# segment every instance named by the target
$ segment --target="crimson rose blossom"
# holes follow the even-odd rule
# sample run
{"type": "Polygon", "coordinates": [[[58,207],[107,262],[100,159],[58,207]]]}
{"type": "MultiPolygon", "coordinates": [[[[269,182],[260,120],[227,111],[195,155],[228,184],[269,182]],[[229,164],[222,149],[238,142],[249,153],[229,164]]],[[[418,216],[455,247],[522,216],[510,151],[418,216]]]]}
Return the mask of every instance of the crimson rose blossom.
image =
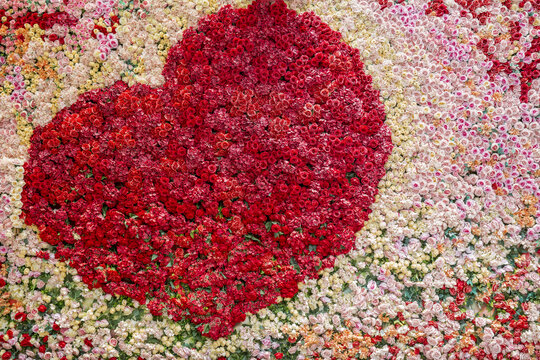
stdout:
{"type": "Polygon", "coordinates": [[[50,124],[35,130],[25,171],[24,212],[28,224],[38,225],[42,239],[55,246],[56,255],[75,268],[89,287],[100,287],[107,293],[128,296],[146,304],[154,315],[166,313],[174,320],[189,318],[205,336],[215,339],[228,334],[247,315],[276,302],[277,297],[293,297],[304,277],[314,278],[322,268],[332,267],[336,256],[352,250],[356,232],[362,228],[367,218],[392,147],[389,129],[384,123],[384,107],[364,70],[358,51],[340,41],[340,36],[312,13],[297,14],[282,2],[257,1],[245,9],[225,8],[200,20],[197,28],[185,30],[182,41],[171,49],[163,73],[167,82],[157,90],[141,84],[131,87],[120,81],[108,88],[84,93],[76,103],[58,113],[50,124]]]}

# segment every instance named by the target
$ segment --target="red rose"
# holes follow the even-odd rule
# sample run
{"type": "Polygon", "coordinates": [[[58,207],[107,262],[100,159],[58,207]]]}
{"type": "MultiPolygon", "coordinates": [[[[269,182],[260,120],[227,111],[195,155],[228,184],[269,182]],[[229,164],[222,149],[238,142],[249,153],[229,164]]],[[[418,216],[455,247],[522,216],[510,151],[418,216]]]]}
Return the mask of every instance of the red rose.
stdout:
{"type": "Polygon", "coordinates": [[[26,321],[27,317],[27,314],[23,312],[19,312],[17,313],[16,313],[14,317],[16,321],[17,320],[18,320],[22,322],[26,321]]]}

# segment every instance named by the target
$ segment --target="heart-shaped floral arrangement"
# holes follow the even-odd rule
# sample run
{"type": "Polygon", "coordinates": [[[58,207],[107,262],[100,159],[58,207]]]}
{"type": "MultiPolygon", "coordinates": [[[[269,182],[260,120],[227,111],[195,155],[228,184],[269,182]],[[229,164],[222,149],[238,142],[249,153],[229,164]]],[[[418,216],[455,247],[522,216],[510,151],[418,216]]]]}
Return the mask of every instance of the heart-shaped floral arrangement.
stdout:
{"type": "Polygon", "coordinates": [[[76,103],[58,113],[49,125],[35,129],[25,171],[23,199],[26,223],[38,225],[42,239],[56,247],[56,256],[69,262],[90,287],[101,287],[107,293],[129,296],[146,305],[155,316],[165,312],[174,320],[189,318],[203,334],[214,339],[228,334],[248,314],[275,303],[278,297],[293,297],[304,277],[316,277],[319,270],[332,266],[336,256],[351,251],[355,241],[354,233],[361,229],[367,218],[392,147],[389,129],[384,124],[384,108],[364,71],[359,52],[340,41],[340,36],[312,13],[297,14],[282,2],[257,1],[245,9],[222,8],[219,12],[201,19],[197,28],[186,30],[181,42],[171,49],[163,72],[166,82],[157,90],[141,84],[131,87],[120,81],[109,88],[84,93],[76,103]]]}

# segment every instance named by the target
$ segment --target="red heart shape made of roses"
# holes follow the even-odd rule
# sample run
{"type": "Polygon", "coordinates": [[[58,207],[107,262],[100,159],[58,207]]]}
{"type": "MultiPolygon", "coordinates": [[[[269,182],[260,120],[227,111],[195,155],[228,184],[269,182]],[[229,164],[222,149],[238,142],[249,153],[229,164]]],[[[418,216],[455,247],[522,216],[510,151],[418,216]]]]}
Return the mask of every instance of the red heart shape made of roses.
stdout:
{"type": "Polygon", "coordinates": [[[42,239],[56,247],[56,256],[67,261],[90,287],[101,287],[107,293],[125,295],[146,304],[154,315],[166,313],[174,320],[189,318],[204,335],[215,339],[230,333],[236,323],[245,320],[245,315],[275,303],[278,297],[292,297],[305,277],[315,278],[320,269],[332,266],[336,256],[352,250],[356,234],[367,220],[392,144],[378,92],[372,88],[371,77],[364,73],[359,51],[340,41],[340,36],[312,13],[297,14],[282,2],[256,1],[246,9],[225,8],[200,20],[198,28],[186,30],[180,43],[171,49],[163,72],[166,82],[158,90],[141,84],[131,87],[120,81],[108,88],[84,93],[74,105],[60,111],[47,126],[35,128],[25,169],[24,212],[26,223],[38,225],[42,239]]]}

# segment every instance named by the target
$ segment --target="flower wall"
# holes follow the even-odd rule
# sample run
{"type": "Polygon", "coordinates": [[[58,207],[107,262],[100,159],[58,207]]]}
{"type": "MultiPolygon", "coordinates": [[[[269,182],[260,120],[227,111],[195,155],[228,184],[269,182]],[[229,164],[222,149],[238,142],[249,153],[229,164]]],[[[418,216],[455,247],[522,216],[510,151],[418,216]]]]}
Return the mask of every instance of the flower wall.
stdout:
{"type": "Polygon", "coordinates": [[[210,1],[16,1],[6,0],[0,6],[0,276],[0,358],[18,359],[540,359],[540,225],[538,221],[540,188],[539,4],[535,1],[460,0],[292,1],[269,3],[210,1]],[[301,40],[301,24],[317,35],[301,40]],[[338,119],[310,127],[314,119],[338,119]],[[224,70],[216,72],[213,66],[221,61],[224,70]],[[339,79],[333,71],[350,71],[339,79]],[[245,123],[234,120],[245,113],[245,123]]]}

